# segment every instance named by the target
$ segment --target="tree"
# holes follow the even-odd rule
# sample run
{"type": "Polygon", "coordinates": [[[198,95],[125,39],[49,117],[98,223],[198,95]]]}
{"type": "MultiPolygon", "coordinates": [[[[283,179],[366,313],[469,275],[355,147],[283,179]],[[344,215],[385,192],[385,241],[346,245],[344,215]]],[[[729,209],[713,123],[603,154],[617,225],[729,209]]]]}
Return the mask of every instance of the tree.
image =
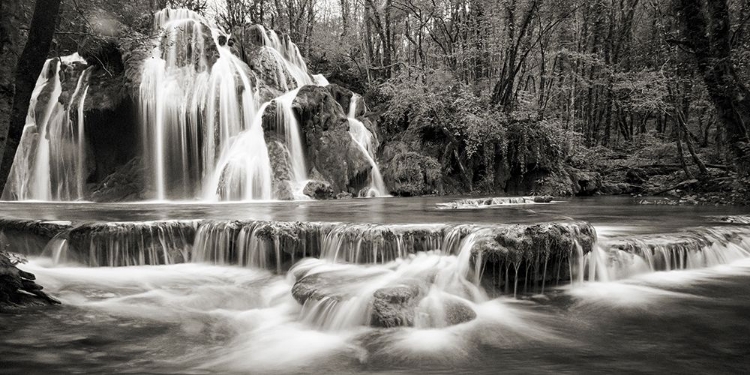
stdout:
{"type": "Polygon", "coordinates": [[[682,29],[686,38],[684,42],[694,53],[695,62],[704,82],[719,119],[724,128],[731,159],[741,176],[750,174],[750,148],[748,132],[748,124],[750,124],[750,92],[738,75],[732,63],[732,34],[730,28],[729,8],[726,0],[680,0],[680,12],[682,23],[682,29]]]}
{"type": "Polygon", "coordinates": [[[13,98],[15,94],[15,71],[17,63],[20,38],[19,30],[21,7],[19,2],[15,0],[0,0],[0,63],[0,105],[0,156],[5,147],[13,104],[13,98]]]}
{"type": "Polygon", "coordinates": [[[35,6],[28,33],[28,37],[24,48],[19,58],[15,76],[15,91],[10,119],[6,134],[0,135],[5,137],[5,146],[0,164],[0,186],[4,186],[8,176],[24,127],[30,99],[37,79],[45,63],[55,32],[55,27],[60,10],[61,0],[37,0],[35,6]]]}

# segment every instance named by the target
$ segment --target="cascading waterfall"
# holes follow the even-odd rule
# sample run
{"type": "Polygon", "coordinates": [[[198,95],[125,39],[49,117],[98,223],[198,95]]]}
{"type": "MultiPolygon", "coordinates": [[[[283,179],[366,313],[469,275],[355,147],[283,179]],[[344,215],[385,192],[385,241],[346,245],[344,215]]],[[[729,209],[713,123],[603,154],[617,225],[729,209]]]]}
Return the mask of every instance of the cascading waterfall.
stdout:
{"type": "Polygon", "coordinates": [[[25,125],[20,143],[12,165],[8,181],[3,192],[3,199],[22,200],[71,201],[83,199],[86,181],[86,152],[84,106],[87,92],[90,69],[84,70],[79,74],[75,88],[67,105],[61,103],[60,98],[63,93],[63,85],[61,81],[61,66],[66,65],[66,78],[75,74],[75,65],[86,66],[85,62],[77,53],[69,56],[47,60],[33,90],[25,125]],[[46,101],[40,102],[42,94],[48,95],[46,101]],[[75,107],[75,122],[70,116],[75,107]]]}
{"type": "Polygon", "coordinates": [[[384,327],[408,326],[423,329],[442,328],[475,320],[491,296],[502,294],[515,297],[534,295],[562,284],[573,285],[578,290],[644,273],[715,266],[750,257],[750,228],[741,225],[693,229],[671,234],[604,238],[597,243],[595,229],[586,222],[560,222],[529,224],[452,225],[448,224],[396,224],[388,225],[320,222],[246,221],[190,221],[96,223],[77,225],[67,222],[39,222],[0,221],[0,240],[11,240],[19,230],[32,231],[48,239],[43,251],[29,249],[31,253],[46,255],[56,264],[82,263],[91,266],[110,266],[166,265],[185,262],[240,266],[270,270],[281,275],[287,270],[286,289],[299,304],[298,319],[303,324],[327,331],[346,331],[365,326],[384,327]]]}
{"type": "Polygon", "coordinates": [[[294,80],[297,89],[305,85],[319,84],[323,86],[328,83],[319,79],[315,80],[309,75],[306,64],[297,46],[286,35],[281,39],[274,30],[266,30],[262,25],[253,25],[261,36],[263,45],[267,48],[276,61],[277,65],[277,75],[276,80],[286,92],[295,87],[288,87],[286,80],[286,73],[294,80]]]}
{"type": "MultiPolygon", "coordinates": [[[[144,60],[138,90],[138,103],[142,161],[145,173],[141,194],[157,200],[181,200],[199,197],[208,201],[225,200],[236,201],[277,199],[272,192],[273,172],[265,139],[262,118],[268,103],[261,103],[261,82],[251,68],[230,50],[229,36],[210,26],[203,16],[185,9],[165,9],[155,14],[153,28],[156,35],[150,58],[144,60]]],[[[78,54],[47,61],[33,93],[24,134],[2,197],[8,200],[82,200],[87,198],[87,153],[84,103],[89,90],[87,82],[91,69],[78,76],[78,83],[72,95],[66,93],[70,68],[61,69],[61,65],[85,64],[78,54]]],[[[326,77],[310,75],[298,48],[288,37],[256,25],[263,44],[276,65],[275,79],[284,93],[273,100],[276,106],[277,133],[283,135],[291,166],[290,184],[296,199],[310,199],[302,193],[308,179],[301,130],[291,105],[303,85],[328,85],[326,77]]],[[[376,163],[371,159],[375,172],[379,174],[376,163]]],[[[372,181],[383,181],[378,174],[372,181]]]]}
{"type": "Polygon", "coordinates": [[[387,190],[377,163],[375,161],[375,154],[374,137],[370,130],[366,128],[364,124],[356,118],[357,107],[361,98],[357,95],[353,94],[350,102],[348,114],[349,132],[352,138],[361,150],[372,167],[372,172],[369,187],[364,195],[368,197],[372,197],[387,196],[387,190]]]}
{"type": "Polygon", "coordinates": [[[264,103],[260,108],[249,129],[229,140],[228,146],[224,148],[219,158],[215,172],[210,177],[205,194],[205,199],[212,200],[216,199],[233,201],[258,199],[265,200],[272,199],[270,179],[272,175],[268,152],[263,134],[262,123],[262,116],[269,103],[264,103]]]}
{"type": "Polygon", "coordinates": [[[273,100],[276,104],[276,122],[277,132],[283,134],[286,146],[289,152],[292,176],[291,181],[294,191],[300,195],[307,179],[307,172],[304,155],[304,150],[300,133],[300,128],[292,107],[294,100],[299,92],[299,88],[288,92],[273,100]]]}
{"type": "MultiPolygon", "coordinates": [[[[216,158],[220,150],[241,133],[247,131],[258,139],[254,141],[260,149],[265,149],[265,142],[253,126],[259,103],[245,64],[220,42],[221,33],[216,29],[209,29],[202,17],[191,11],[166,9],[156,14],[154,30],[163,33],[163,37],[153,50],[153,57],[144,64],[140,93],[145,159],[150,164],[148,168],[152,173],[154,197],[161,200],[169,198],[189,198],[200,192],[201,181],[212,179],[215,174],[216,158]],[[214,61],[208,61],[214,49],[219,57],[214,61]]],[[[259,175],[246,176],[246,180],[256,182],[246,190],[260,194],[247,194],[242,198],[267,198],[270,187],[270,173],[259,173],[259,175]]],[[[271,169],[267,155],[260,152],[251,158],[254,167],[245,172],[265,172],[271,169]]]]}
{"type": "Polygon", "coordinates": [[[614,281],[640,274],[664,271],[706,268],[729,263],[750,257],[750,231],[740,227],[716,227],[698,229],[671,235],[649,235],[624,239],[605,241],[592,249],[585,257],[585,273],[589,281],[614,281]]]}

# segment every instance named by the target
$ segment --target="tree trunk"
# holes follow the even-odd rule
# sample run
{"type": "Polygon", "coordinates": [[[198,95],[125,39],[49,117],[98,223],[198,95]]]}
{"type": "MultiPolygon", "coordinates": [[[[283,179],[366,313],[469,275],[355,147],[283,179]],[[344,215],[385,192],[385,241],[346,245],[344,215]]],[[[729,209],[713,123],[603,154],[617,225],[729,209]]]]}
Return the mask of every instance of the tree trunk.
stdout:
{"type": "Polygon", "coordinates": [[[340,0],[341,11],[342,21],[342,36],[347,36],[349,33],[349,27],[350,11],[350,7],[349,0],[340,0]]]}
{"type": "Polygon", "coordinates": [[[19,30],[21,21],[21,9],[20,2],[16,0],[0,0],[0,61],[4,62],[0,66],[0,155],[2,155],[6,142],[12,111],[14,94],[15,94],[15,72],[17,63],[20,40],[19,30]]]}
{"type": "Polygon", "coordinates": [[[717,117],[725,131],[730,159],[740,175],[750,175],[750,147],[748,138],[747,125],[750,120],[750,92],[736,73],[731,61],[731,36],[729,10],[726,0],[680,0],[682,21],[682,26],[688,42],[693,48],[698,69],[701,73],[711,100],[717,112],[717,117]]]}
{"type": "Polygon", "coordinates": [[[684,155],[682,144],[682,133],[678,127],[676,137],[676,141],[677,151],[679,155],[680,164],[688,179],[692,179],[694,178],[692,174],[687,165],[684,155]]]}
{"type": "Polygon", "coordinates": [[[45,63],[53,38],[61,0],[37,0],[35,6],[25,46],[20,56],[15,78],[15,92],[12,111],[8,128],[6,141],[2,159],[0,163],[0,186],[5,186],[7,179],[23,130],[30,100],[36,81],[45,63]]]}

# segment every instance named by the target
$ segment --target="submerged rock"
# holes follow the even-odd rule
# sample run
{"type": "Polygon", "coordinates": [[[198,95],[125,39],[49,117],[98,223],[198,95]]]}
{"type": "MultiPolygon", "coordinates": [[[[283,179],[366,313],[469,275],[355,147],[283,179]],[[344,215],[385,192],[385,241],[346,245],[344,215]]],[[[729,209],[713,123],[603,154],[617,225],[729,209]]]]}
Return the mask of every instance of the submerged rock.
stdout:
{"type": "Polygon", "coordinates": [[[348,192],[341,192],[336,195],[336,199],[351,199],[353,198],[353,194],[348,192]]]}
{"type": "Polygon", "coordinates": [[[413,282],[408,284],[402,284],[379,289],[373,294],[371,321],[371,326],[387,328],[403,326],[414,326],[416,311],[422,293],[417,283],[413,282]]]}
{"type": "Polygon", "coordinates": [[[326,182],[320,181],[311,181],[306,184],[302,193],[312,198],[319,200],[327,199],[331,199],[335,197],[334,192],[330,184],[326,182]]]}
{"type": "Polygon", "coordinates": [[[475,319],[477,315],[475,311],[465,302],[457,298],[449,298],[444,301],[445,323],[448,325],[455,325],[464,323],[475,319]]]}
{"type": "Polygon", "coordinates": [[[553,201],[555,197],[547,195],[545,196],[534,196],[533,198],[533,202],[538,203],[549,203],[553,201]]]}

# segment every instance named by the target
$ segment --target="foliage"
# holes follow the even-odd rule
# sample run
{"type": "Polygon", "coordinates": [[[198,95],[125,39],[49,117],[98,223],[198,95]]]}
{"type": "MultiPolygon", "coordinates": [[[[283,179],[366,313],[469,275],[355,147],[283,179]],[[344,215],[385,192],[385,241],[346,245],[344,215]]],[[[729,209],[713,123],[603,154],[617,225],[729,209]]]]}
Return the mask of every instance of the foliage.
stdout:
{"type": "Polygon", "coordinates": [[[484,99],[475,95],[467,85],[457,82],[451,74],[443,70],[435,70],[412,75],[404,73],[382,84],[379,89],[383,101],[382,107],[387,109],[382,115],[383,125],[388,133],[395,134],[404,131],[418,135],[423,139],[428,140],[436,138],[451,137],[457,140],[468,158],[472,157],[486,144],[502,143],[505,138],[505,129],[507,118],[491,108],[484,99]]]}

